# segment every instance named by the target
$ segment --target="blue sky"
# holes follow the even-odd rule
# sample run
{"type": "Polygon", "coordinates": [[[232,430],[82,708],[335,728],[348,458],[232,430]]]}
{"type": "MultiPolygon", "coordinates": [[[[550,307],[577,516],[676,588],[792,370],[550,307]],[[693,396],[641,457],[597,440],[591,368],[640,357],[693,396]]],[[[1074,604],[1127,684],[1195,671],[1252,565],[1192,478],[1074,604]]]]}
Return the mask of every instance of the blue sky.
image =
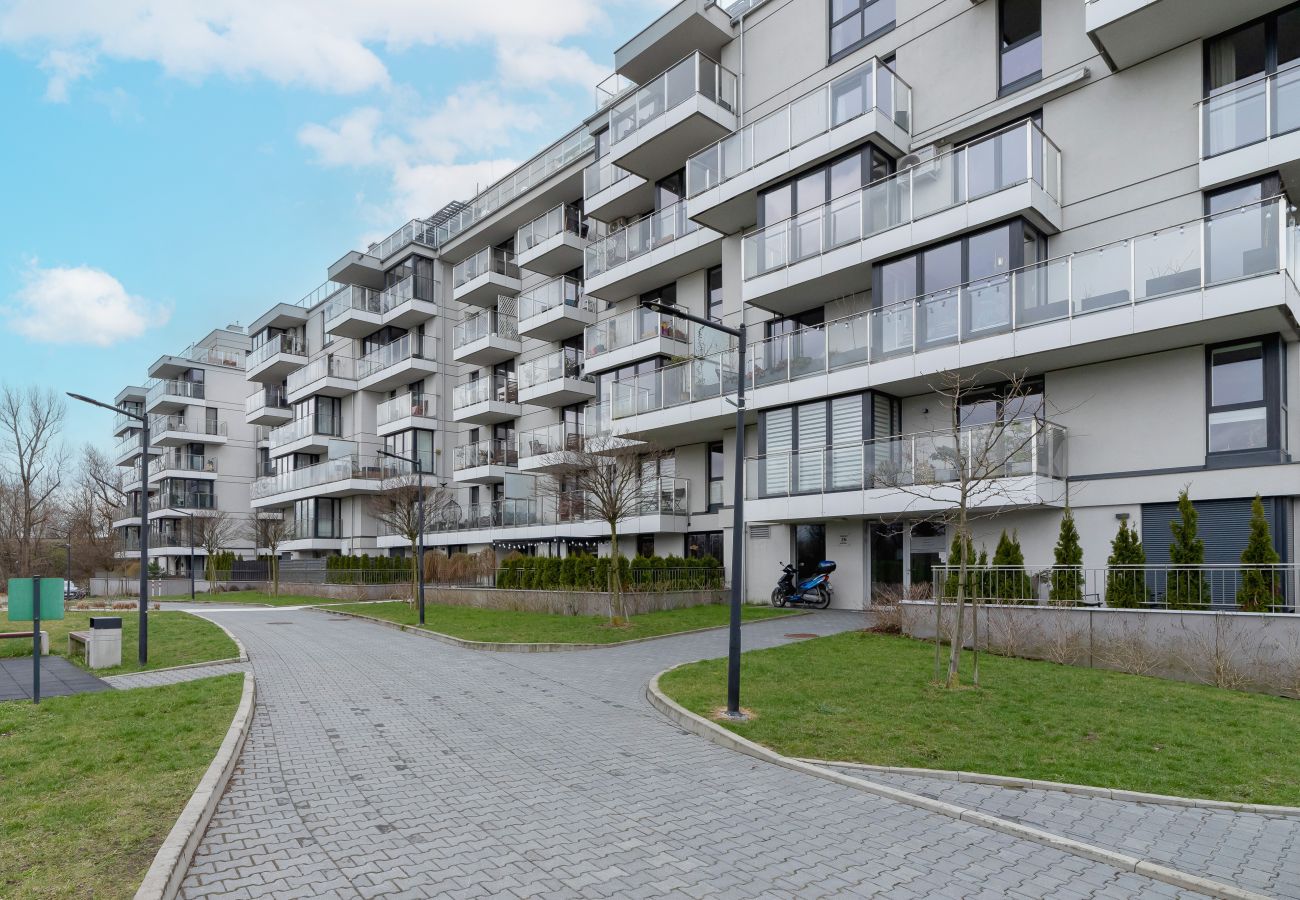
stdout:
{"type": "MultiPolygon", "coordinates": [[[[123,384],[143,382],[148,363],[231,321],[247,324],[277,300],[297,300],[321,283],[332,260],[453,199],[465,199],[574,126],[592,109],[595,83],[609,70],[614,50],[669,5],[667,0],[501,0],[489,5],[451,0],[128,0],[0,0],[0,259],[0,381],[14,385],[36,383],[110,399],[123,384]]],[[[64,438],[111,447],[109,415],[72,403],[64,438]]]]}

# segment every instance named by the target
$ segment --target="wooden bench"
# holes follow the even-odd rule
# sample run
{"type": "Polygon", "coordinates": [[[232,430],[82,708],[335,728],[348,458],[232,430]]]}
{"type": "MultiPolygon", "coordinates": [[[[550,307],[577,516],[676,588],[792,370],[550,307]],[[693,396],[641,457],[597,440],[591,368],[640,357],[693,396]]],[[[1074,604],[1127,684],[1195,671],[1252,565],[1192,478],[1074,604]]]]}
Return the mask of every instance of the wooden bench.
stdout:
{"type": "MultiPolygon", "coordinates": [[[[34,631],[24,631],[22,632],[0,632],[0,639],[26,639],[30,640],[34,635],[34,631]]],[[[42,655],[48,655],[49,651],[49,637],[48,632],[42,630],[41,637],[42,655]]]]}

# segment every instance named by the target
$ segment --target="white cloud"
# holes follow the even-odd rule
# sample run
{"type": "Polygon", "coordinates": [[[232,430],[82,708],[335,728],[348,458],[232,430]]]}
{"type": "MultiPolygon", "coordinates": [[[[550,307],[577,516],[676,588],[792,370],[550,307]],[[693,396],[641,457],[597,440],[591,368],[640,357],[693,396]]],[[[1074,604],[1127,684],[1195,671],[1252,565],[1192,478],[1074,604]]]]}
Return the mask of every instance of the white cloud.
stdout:
{"type": "Polygon", "coordinates": [[[40,67],[49,74],[45,95],[46,100],[56,103],[65,103],[68,99],[68,89],[70,84],[89,74],[94,66],[94,58],[92,54],[74,49],[55,49],[48,52],[40,67]]]}
{"type": "Polygon", "coordinates": [[[106,272],[85,266],[40,268],[33,264],[24,277],[24,283],[4,312],[12,329],[28,338],[47,343],[109,346],[120,341],[140,336],[148,329],[164,325],[170,317],[170,308],[129,294],[118,280],[106,272]]]}
{"type": "Polygon", "coordinates": [[[503,83],[524,86],[555,83],[571,83],[591,90],[611,73],[613,68],[596,63],[583,49],[535,41],[526,41],[518,43],[502,43],[498,45],[498,63],[503,83]]]}

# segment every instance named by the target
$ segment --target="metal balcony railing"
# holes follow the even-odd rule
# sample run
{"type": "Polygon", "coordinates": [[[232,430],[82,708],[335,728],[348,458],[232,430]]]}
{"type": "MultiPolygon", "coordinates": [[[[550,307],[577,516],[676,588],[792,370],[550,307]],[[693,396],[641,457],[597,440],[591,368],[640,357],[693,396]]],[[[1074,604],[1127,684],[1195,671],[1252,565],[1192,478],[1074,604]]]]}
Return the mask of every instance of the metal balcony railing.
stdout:
{"type": "Polygon", "coordinates": [[[689,341],[689,327],[685,320],[646,309],[637,308],[589,326],[585,330],[585,355],[588,360],[613,351],[647,340],[662,338],[683,342],[689,341]]]}
{"type": "Polygon", "coordinates": [[[499,439],[489,439],[454,447],[453,462],[453,470],[457,471],[484,466],[501,466],[514,467],[518,465],[518,448],[515,440],[499,439]]]}
{"type": "Polygon", "coordinates": [[[671,110],[694,97],[699,96],[712,101],[728,111],[736,111],[737,81],[736,75],[702,53],[694,52],[633,92],[629,93],[611,106],[607,115],[611,144],[616,144],[657,120],[671,110]]]}
{"type": "Polygon", "coordinates": [[[329,355],[316,358],[288,376],[286,383],[288,392],[293,393],[327,377],[356,381],[356,360],[346,357],[329,355]]]}
{"type": "Polygon", "coordinates": [[[467,283],[490,272],[507,277],[517,279],[521,276],[515,253],[499,248],[485,247],[453,268],[453,289],[458,289],[467,283]]]}
{"type": "Polygon", "coordinates": [[[498,374],[488,378],[479,378],[456,386],[453,393],[453,409],[459,410],[476,404],[491,401],[507,403],[518,403],[518,392],[516,379],[498,374]]]}
{"type": "Polygon", "coordinates": [[[1200,157],[1204,159],[1262,142],[1300,129],[1300,67],[1294,66],[1269,75],[1254,78],[1223,88],[1198,102],[1200,120],[1200,157]]]}
{"type": "Polygon", "coordinates": [[[247,359],[247,368],[251,370],[262,364],[278,353],[300,356],[306,356],[306,343],[296,336],[288,334],[278,334],[267,339],[261,344],[250,352],[247,359]]]}

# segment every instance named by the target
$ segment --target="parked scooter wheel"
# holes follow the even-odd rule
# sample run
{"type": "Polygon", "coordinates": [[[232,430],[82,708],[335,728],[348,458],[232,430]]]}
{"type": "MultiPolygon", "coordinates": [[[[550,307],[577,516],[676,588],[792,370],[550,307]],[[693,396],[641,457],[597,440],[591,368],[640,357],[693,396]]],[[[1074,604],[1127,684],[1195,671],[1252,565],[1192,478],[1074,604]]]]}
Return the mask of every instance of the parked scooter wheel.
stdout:
{"type": "Polygon", "coordinates": [[[825,609],[829,607],[831,600],[831,594],[826,585],[822,585],[817,588],[817,600],[811,605],[818,609],[825,609]]]}
{"type": "Polygon", "coordinates": [[[784,594],[778,589],[774,589],[771,595],[771,605],[774,607],[785,607],[787,604],[784,594]]]}

